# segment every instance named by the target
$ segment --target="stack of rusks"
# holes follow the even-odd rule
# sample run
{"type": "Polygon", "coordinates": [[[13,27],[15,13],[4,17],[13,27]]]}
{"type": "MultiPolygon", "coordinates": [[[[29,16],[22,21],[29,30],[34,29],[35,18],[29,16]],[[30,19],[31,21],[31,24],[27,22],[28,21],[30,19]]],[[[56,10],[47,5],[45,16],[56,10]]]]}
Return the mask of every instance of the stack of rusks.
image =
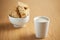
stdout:
{"type": "Polygon", "coordinates": [[[24,4],[26,3],[18,2],[17,6],[13,9],[9,15],[12,17],[17,18],[25,18],[27,15],[28,17],[29,9],[28,5],[24,4]]]}

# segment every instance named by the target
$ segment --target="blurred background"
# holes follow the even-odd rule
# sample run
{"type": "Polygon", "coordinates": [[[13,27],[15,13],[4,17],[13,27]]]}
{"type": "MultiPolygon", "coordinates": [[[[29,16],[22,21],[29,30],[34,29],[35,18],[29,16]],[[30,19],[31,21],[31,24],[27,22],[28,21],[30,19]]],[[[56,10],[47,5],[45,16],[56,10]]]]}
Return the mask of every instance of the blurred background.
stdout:
{"type": "MultiPolygon", "coordinates": [[[[48,37],[46,39],[43,39],[43,40],[60,40],[60,0],[18,0],[19,1],[26,3],[29,7],[30,8],[30,20],[29,23],[27,24],[26,28],[18,29],[16,31],[14,28],[13,29],[11,24],[9,24],[10,23],[8,17],[10,7],[12,9],[13,7],[17,5],[17,0],[0,0],[0,34],[1,36],[0,36],[0,40],[32,40],[33,39],[33,40],[38,40],[38,39],[35,39],[34,36],[31,36],[32,35],[36,33],[34,32],[34,24],[33,24],[33,19],[35,16],[46,16],[50,18],[50,27],[49,27],[49,33],[48,33],[48,37]],[[28,37],[24,37],[24,35],[28,36],[28,37]],[[9,30],[10,28],[11,30],[9,30]],[[12,31],[12,29],[14,30],[12,31]],[[9,31],[7,31],[8,29],[9,31]],[[23,37],[21,35],[23,35],[23,37]],[[21,36],[22,38],[20,38],[21,36]],[[9,28],[6,28],[9,27],[9,28]],[[26,30],[24,31],[24,30],[26,30]],[[9,24],[9,25],[8,24],[9,24]],[[7,26],[8,25],[8,26],[7,26]],[[27,31],[28,30],[28,31],[27,31]],[[23,33],[24,33],[24,34],[23,33]],[[29,36],[30,36],[30,37],[29,36]],[[28,37],[29,37],[29,38],[28,37]],[[27,39],[28,38],[28,39],[27,39]]],[[[39,40],[40,40],[40,39],[39,40]]]]}

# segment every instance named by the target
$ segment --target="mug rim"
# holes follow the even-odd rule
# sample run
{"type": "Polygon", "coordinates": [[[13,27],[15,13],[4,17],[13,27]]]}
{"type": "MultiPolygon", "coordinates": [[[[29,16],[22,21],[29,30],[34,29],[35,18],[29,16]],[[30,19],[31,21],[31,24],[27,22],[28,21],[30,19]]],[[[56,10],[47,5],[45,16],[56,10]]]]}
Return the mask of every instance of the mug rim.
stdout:
{"type": "MultiPolygon", "coordinates": [[[[50,18],[46,16],[36,16],[38,17],[34,17],[34,21],[35,21],[40,18],[43,18],[48,21],[45,22],[50,22],[50,18]]],[[[41,21],[40,20],[40,22],[41,22],[41,21]]]]}

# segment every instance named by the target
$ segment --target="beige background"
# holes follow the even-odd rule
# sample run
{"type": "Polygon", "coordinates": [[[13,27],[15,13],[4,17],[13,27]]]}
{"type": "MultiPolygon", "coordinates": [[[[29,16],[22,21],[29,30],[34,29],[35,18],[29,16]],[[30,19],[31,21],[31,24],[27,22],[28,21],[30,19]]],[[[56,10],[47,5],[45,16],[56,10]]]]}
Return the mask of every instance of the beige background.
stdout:
{"type": "Polygon", "coordinates": [[[15,29],[9,22],[8,17],[9,9],[14,7],[17,3],[17,1],[15,0],[0,0],[0,40],[60,40],[60,0],[18,0],[23,2],[27,4],[28,4],[31,10],[30,9],[30,14],[31,14],[29,23],[27,23],[26,27],[22,28],[15,29]],[[49,28],[48,37],[44,39],[36,39],[35,37],[35,33],[34,29],[33,18],[36,16],[46,16],[50,18],[50,24],[49,28]]]}

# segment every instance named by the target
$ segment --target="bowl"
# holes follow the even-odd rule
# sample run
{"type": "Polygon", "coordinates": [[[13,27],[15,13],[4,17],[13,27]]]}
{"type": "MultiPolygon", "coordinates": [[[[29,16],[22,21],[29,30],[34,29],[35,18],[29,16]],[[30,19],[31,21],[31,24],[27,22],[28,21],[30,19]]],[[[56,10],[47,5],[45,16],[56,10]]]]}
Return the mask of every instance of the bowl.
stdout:
{"type": "Polygon", "coordinates": [[[14,25],[13,26],[17,28],[18,27],[24,27],[24,26],[29,20],[30,15],[29,15],[24,18],[16,18],[9,16],[8,15],[10,23],[14,25]]]}

